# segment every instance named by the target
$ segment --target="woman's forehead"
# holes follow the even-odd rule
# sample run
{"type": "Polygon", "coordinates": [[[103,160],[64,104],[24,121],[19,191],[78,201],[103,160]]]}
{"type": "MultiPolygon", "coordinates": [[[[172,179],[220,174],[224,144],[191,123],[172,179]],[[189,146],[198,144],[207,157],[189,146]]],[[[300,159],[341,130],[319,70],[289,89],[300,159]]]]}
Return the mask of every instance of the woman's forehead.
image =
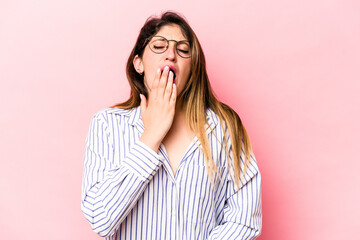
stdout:
{"type": "Polygon", "coordinates": [[[180,26],[174,24],[170,24],[168,25],[162,26],[159,31],[154,35],[159,36],[160,36],[164,37],[169,40],[174,40],[179,41],[184,40],[188,40],[184,35],[180,26]]]}

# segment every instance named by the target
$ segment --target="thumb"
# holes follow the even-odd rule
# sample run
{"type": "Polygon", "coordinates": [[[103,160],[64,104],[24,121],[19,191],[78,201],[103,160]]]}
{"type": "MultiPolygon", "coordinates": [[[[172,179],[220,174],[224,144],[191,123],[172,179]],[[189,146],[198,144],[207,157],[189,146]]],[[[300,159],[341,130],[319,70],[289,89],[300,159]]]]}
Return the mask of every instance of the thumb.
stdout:
{"type": "Polygon", "coordinates": [[[144,112],[146,109],[147,105],[147,101],[144,95],[142,94],[140,94],[140,100],[141,98],[140,107],[141,112],[144,112]]]}

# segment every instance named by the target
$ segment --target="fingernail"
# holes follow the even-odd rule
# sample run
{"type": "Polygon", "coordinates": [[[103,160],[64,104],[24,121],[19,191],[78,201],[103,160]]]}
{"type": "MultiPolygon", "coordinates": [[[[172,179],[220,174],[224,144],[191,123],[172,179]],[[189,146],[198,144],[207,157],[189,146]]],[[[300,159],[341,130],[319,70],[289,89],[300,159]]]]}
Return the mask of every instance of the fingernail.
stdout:
{"type": "Polygon", "coordinates": [[[173,72],[171,70],[169,73],[169,77],[173,78],[171,77],[173,77],[173,72]]]}
{"type": "Polygon", "coordinates": [[[160,73],[161,71],[161,69],[159,67],[157,70],[157,73],[160,73]]]}
{"type": "Polygon", "coordinates": [[[163,69],[167,71],[169,70],[169,67],[167,66],[163,69]]]}

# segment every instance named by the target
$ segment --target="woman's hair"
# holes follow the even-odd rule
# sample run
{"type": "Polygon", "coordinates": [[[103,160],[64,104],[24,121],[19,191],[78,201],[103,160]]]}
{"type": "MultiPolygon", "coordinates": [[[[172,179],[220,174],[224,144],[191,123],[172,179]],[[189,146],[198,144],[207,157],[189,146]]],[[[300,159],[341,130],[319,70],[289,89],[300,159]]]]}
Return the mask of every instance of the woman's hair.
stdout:
{"type": "Polygon", "coordinates": [[[145,48],[150,40],[163,26],[175,24],[181,28],[183,34],[191,44],[191,72],[188,80],[182,92],[179,93],[177,100],[182,102],[186,110],[186,121],[191,130],[195,132],[200,142],[206,161],[207,172],[212,183],[214,179],[214,173],[218,174],[218,170],[214,161],[211,155],[210,145],[209,145],[205,126],[209,124],[206,119],[206,112],[208,108],[218,114],[224,135],[225,148],[229,157],[230,152],[230,147],[227,141],[227,133],[230,137],[233,159],[233,164],[228,158],[228,164],[233,167],[236,183],[239,187],[240,176],[241,170],[244,173],[252,151],[250,141],[246,131],[239,117],[235,111],[225,104],[217,100],[211,88],[206,69],[206,64],[204,54],[200,44],[194,32],[185,19],[175,12],[164,12],[160,17],[152,17],[148,18],[140,32],[135,45],[128,59],[126,69],[127,76],[131,89],[130,97],[127,101],[113,106],[124,109],[131,109],[140,105],[140,93],[148,97],[147,89],[144,84],[143,76],[136,71],[133,64],[133,60],[136,55],[142,57],[145,48]],[[241,160],[242,151],[244,151],[245,160],[242,168],[241,160]]]}

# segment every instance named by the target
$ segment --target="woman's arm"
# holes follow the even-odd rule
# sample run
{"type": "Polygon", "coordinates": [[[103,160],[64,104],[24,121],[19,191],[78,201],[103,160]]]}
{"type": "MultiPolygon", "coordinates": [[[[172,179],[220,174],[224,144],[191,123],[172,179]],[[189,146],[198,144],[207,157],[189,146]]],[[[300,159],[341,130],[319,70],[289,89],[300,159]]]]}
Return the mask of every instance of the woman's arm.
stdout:
{"type": "MultiPolygon", "coordinates": [[[[82,201],[81,206],[84,214],[94,231],[103,236],[109,236],[115,233],[121,223],[129,213],[162,163],[158,155],[143,143],[137,140],[128,152],[123,160],[121,158],[121,165],[113,164],[114,152],[113,144],[110,139],[110,134],[107,122],[105,116],[99,112],[92,120],[86,143],[86,148],[84,160],[84,169],[82,190],[82,201]]],[[[120,149],[120,151],[125,151],[125,149],[120,149]]]]}
{"type": "MultiPolygon", "coordinates": [[[[231,170],[228,174],[225,189],[218,197],[218,199],[225,198],[225,203],[219,213],[222,218],[219,225],[214,228],[211,232],[208,239],[240,239],[245,240],[254,239],[260,235],[262,226],[261,194],[261,177],[255,158],[251,155],[250,161],[245,175],[241,176],[240,189],[237,189],[233,180],[233,171],[231,170]]],[[[242,168],[244,163],[243,161],[244,157],[242,153],[242,168]]],[[[230,149],[230,156],[232,154],[230,149]]]]}
{"type": "MultiPolygon", "coordinates": [[[[172,124],[175,112],[176,94],[176,87],[173,83],[173,74],[169,72],[168,66],[163,73],[158,69],[155,78],[149,91],[149,97],[148,101],[142,94],[140,107],[142,120],[144,124],[144,131],[139,140],[136,140],[133,146],[121,161],[121,167],[113,163],[114,153],[113,143],[109,139],[110,134],[106,119],[103,115],[99,114],[93,118],[87,140],[84,164],[83,190],[82,201],[82,210],[94,230],[102,236],[109,236],[115,233],[121,223],[129,213],[161,165],[162,161],[156,151],[172,124]]],[[[129,144],[129,140],[122,134],[122,144],[117,144],[117,148],[129,144]]],[[[119,150],[123,152],[127,150],[123,149],[119,150]]]]}

